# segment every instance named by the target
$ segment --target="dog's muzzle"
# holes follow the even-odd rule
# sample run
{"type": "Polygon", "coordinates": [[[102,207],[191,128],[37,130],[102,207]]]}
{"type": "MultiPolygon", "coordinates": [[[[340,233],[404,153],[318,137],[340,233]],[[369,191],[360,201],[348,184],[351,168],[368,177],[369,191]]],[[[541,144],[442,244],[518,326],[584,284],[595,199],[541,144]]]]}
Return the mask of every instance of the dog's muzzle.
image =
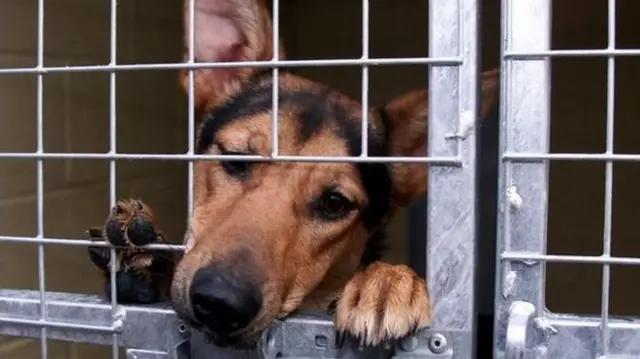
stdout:
{"type": "Polygon", "coordinates": [[[222,342],[226,341],[235,333],[248,326],[258,315],[262,306],[262,295],[259,285],[251,282],[248,278],[242,278],[230,271],[225,269],[218,265],[212,265],[199,269],[195,274],[189,292],[189,298],[195,320],[203,326],[205,330],[222,342]]]}

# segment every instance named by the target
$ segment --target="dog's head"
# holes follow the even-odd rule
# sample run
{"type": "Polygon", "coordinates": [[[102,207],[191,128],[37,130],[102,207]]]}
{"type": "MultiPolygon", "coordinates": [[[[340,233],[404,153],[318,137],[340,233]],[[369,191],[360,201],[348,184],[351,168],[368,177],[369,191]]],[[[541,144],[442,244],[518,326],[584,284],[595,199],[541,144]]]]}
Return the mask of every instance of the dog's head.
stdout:
{"type": "MultiPolygon", "coordinates": [[[[221,343],[251,344],[271,322],[305,305],[322,307],[335,297],[360,265],[372,235],[383,226],[398,207],[406,205],[426,191],[427,166],[423,164],[296,162],[199,161],[195,163],[194,211],[186,238],[188,250],[177,268],[172,288],[172,303],[182,316],[201,326],[221,343]]],[[[271,72],[252,68],[218,68],[195,70],[195,111],[201,119],[196,151],[202,154],[225,154],[270,155],[272,148],[272,94],[274,83],[271,72]]],[[[328,87],[282,71],[278,79],[279,97],[278,154],[292,156],[359,156],[361,151],[361,104],[328,87]]],[[[267,61],[273,57],[272,28],[268,9],[260,0],[195,0],[195,61],[267,61]]],[[[425,156],[427,144],[427,90],[404,94],[382,107],[368,110],[368,156],[425,156]]],[[[496,100],[498,73],[485,74],[483,81],[484,100],[483,113],[496,100]]],[[[188,5],[185,5],[185,43],[188,44],[188,5]]],[[[188,87],[188,77],[186,71],[182,75],[183,86],[188,87]]]]}

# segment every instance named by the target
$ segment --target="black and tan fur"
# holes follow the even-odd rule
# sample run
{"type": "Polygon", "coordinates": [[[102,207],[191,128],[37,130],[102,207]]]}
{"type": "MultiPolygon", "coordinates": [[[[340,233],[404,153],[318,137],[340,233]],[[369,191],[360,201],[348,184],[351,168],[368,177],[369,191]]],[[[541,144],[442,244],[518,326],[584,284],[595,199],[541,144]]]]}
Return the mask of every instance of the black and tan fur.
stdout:
{"type": "MultiPolygon", "coordinates": [[[[234,161],[197,161],[194,172],[194,210],[185,239],[188,250],[174,268],[173,277],[165,271],[158,275],[154,262],[175,263],[135,248],[140,245],[165,241],[155,228],[149,208],[135,200],[122,201],[119,206],[128,208],[126,214],[112,213],[106,227],[117,227],[118,231],[106,236],[110,242],[130,247],[119,250],[118,268],[146,274],[147,286],[158,288],[155,300],[170,299],[178,314],[210,335],[217,344],[237,346],[252,345],[272,322],[299,309],[332,310],[339,331],[357,338],[369,346],[401,338],[431,323],[430,304],[425,282],[409,267],[381,262],[383,229],[397,209],[410,203],[426,191],[428,167],[424,164],[260,162],[234,161]],[[204,287],[213,277],[224,279],[225,303],[247,311],[227,319],[228,311],[210,317],[212,310],[219,309],[221,299],[204,287]],[[148,224],[127,232],[136,218],[143,218],[148,224]]],[[[271,96],[274,82],[270,71],[253,68],[198,69],[195,73],[196,112],[200,120],[196,152],[202,154],[254,154],[268,156],[271,152],[271,96]]],[[[280,155],[360,156],[362,112],[360,103],[329,87],[281,70],[279,78],[279,150],[280,155]]],[[[272,59],[271,26],[268,10],[262,0],[196,0],[195,53],[197,61],[263,61],[272,59]]],[[[427,146],[427,90],[418,90],[397,97],[384,106],[369,109],[368,152],[370,156],[425,156],[427,146]]],[[[482,83],[483,101],[481,117],[497,102],[498,72],[483,73],[482,83]]],[[[91,248],[91,257],[96,265],[105,269],[108,257],[96,255],[96,248],[91,248]]],[[[136,298],[135,294],[119,292],[120,298],[136,298]]],[[[181,74],[182,83],[187,89],[187,72],[181,74]]]]}

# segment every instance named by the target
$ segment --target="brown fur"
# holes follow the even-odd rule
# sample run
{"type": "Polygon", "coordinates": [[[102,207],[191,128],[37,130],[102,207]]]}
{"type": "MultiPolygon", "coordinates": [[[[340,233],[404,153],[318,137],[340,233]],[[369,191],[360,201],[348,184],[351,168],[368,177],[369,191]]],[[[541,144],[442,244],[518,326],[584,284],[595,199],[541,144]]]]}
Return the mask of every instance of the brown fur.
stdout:
{"type": "MultiPolygon", "coordinates": [[[[370,345],[403,337],[431,323],[431,309],[425,282],[410,267],[377,261],[360,270],[361,260],[372,235],[387,224],[397,208],[405,206],[425,192],[427,184],[427,166],[423,164],[389,164],[393,188],[388,210],[373,229],[363,224],[363,211],[368,208],[370,200],[355,165],[347,163],[311,163],[289,162],[252,164],[250,178],[243,180],[230,177],[221,162],[199,161],[194,164],[195,207],[186,237],[187,251],[175,270],[171,298],[177,313],[188,318],[193,316],[187,293],[195,272],[215,262],[232,261],[235,269],[260,282],[263,299],[262,308],[257,318],[239,334],[252,340],[275,319],[285,317],[299,308],[327,310],[335,300],[336,328],[370,345]],[[319,221],[310,214],[309,203],[323,194],[328,186],[334,186],[357,207],[337,221],[319,221]]],[[[266,6],[262,0],[196,0],[195,55],[197,61],[217,62],[232,61],[269,61],[273,55],[271,24],[266,6]]],[[[375,108],[369,111],[370,125],[376,139],[386,133],[388,152],[394,156],[425,156],[427,147],[427,90],[418,90],[399,96],[385,105],[386,122],[375,108]]],[[[314,135],[305,140],[299,136],[304,105],[293,102],[279,107],[279,155],[350,156],[347,143],[331,126],[322,125],[314,135]]],[[[216,132],[215,140],[204,153],[217,154],[229,151],[269,156],[271,152],[271,115],[268,111],[249,114],[246,118],[231,121],[216,132]]],[[[203,116],[231,101],[250,86],[258,68],[196,69],[195,74],[196,114],[203,116]]],[[[348,120],[358,127],[362,114],[359,102],[315,82],[283,72],[278,80],[282,89],[326,95],[326,107],[332,104],[348,111],[348,120]]],[[[483,102],[480,115],[485,117],[497,100],[499,72],[490,70],[482,75],[483,102]]],[[[181,72],[181,83],[188,92],[188,72],[181,72]]],[[[188,8],[185,4],[185,29],[188,29],[188,8]]],[[[202,125],[198,133],[201,139],[206,128],[202,125]]],[[[280,46],[280,58],[284,58],[284,49],[280,46]]],[[[137,259],[134,263],[148,263],[137,259]]]]}

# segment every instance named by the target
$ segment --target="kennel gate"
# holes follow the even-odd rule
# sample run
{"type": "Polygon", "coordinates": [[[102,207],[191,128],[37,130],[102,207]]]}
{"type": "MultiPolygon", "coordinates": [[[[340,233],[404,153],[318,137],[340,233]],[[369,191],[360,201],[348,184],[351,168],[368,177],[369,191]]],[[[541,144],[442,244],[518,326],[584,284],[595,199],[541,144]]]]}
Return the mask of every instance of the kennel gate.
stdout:
{"type": "Polygon", "coordinates": [[[613,161],[638,161],[639,155],[614,154],[614,104],[615,56],[640,56],[639,50],[616,49],[616,0],[608,0],[608,45],[606,49],[590,50],[552,50],[550,45],[551,31],[551,0],[503,0],[502,89],[500,138],[502,158],[499,183],[498,246],[499,263],[497,270],[496,302],[495,351],[498,356],[507,359],[552,358],[557,359],[614,358],[640,358],[640,321],[632,318],[609,318],[610,283],[610,264],[639,265],[640,259],[616,257],[611,255],[613,161]],[[592,154],[549,153],[550,57],[584,56],[608,58],[607,83],[606,153],[592,154]],[[594,161],[605,162],[605,188],[603,251],[602,256],[546,255],[547,186],[548,166],[549,160],[594,161]],[[545,309],[545,266],[546,262],[591,263],[603,265],[601,316],[587,316],[553,313],[545,309]]]}
{"type": "MultiPolygon", "coordinates": [[[[430,30],[429,57],[373,59],[368,55],[369,9],[368,0],[363,0],[363,53],[361,59],[282,61],[277,58],[250,66],[271,66],[275,74],[281,66],[361,66],[363,107],[368,105],[368,66],[403,64],[408,65],[430,65],[430,101],[429,157],[396,159],[400,161],[430,163],[428,209],[428,269],[426,274],[434,310],[434,326],[384,352],[383,348],[367,354],[353,344],[339,349],[334,342],[335,333],[330,319],[316,314],[298,315],[273,328],[263,344],[265,357],[325,358],[348,357],[377,357],[384,354],[399,358],[438,358],[465,359],[473,357],[474,344],[475,218],[475,137],[472,127],[478,111],[477,94],[479,69],[477,65],[477,0],[430,0],[429,26],[430,30]]],[[[110,35],[110,64],[92,66],[46,67],[44,63],[44,0],[38,0],[37,66],[32,68],[1,68],[0,74],[37,74],[37,151],[32,153],[0,152],[0,159],[37,160],[37,234],[36,238],[1,236],[3,242],[33,243],[38,247],[39,291],[0,289],[0,335],[41,338],[41,358],[48,358],[47,339],[113,346],[113,358],[119,357],[118,348],[126,348],[126,358],[185,358],[197,356],[194,343],[200,343],[195,333],[190,333],[167,305],[133,306],[118,305],[114,296],[109,303],[98,296],[46,291],[44,263],[44,253],[46,245],[97,245],[89,240],[46,238],[43,228],[43,193],[43,161],[58,159],[88,159],[110,161],[110,205],[116,202],[115,179],[116,162],[122,160],[192,160],[199,156],[194,156],[193,87],[189,92],[189,153],[174,155],[119,153],[116,148],[116,73],[123,71],[133,71],[230,66],[235,64],[194,64],[192,52],[188,63],[117,65],[116,60],[117,0],[111,0],[110,35]],[[108,72],[110,77],[110,151],[106,153],[50,153],[43,150],[43,83],[48,73],[72,72],[108,72]]],[[[284,161],[367,161],[390,162],[389,159],[366,157],[366,130],[363,135],[363,155],[355,158],[285,157],[275,153],[267,160],[284,161]]],[[[279,0],[273,0],[274,38],[278,37],[279,0]]],[[[193,198],[191,176],[194,167],[189,163],[189,209],[193,198]]],[[[182,250],[184,246],[152,245],[157,250],[182,250]]],[[[115,274],[112,269],[112,291],[115,295],[115,274]]],[[[217,348],[207,347],[214,355],[217,348]]],[[[190,5],[191,17],[194,7],[192,0],[190,5]]],[[[189,79],[193,86],[193,70],[189,79]]],[[[227,355],[220,349],[220,358],[227,355]]],[[[193,27],[189,35],[193,42],[193,27]]],[[[277,117],[273,122],[277,132],[277,117]]]]}

